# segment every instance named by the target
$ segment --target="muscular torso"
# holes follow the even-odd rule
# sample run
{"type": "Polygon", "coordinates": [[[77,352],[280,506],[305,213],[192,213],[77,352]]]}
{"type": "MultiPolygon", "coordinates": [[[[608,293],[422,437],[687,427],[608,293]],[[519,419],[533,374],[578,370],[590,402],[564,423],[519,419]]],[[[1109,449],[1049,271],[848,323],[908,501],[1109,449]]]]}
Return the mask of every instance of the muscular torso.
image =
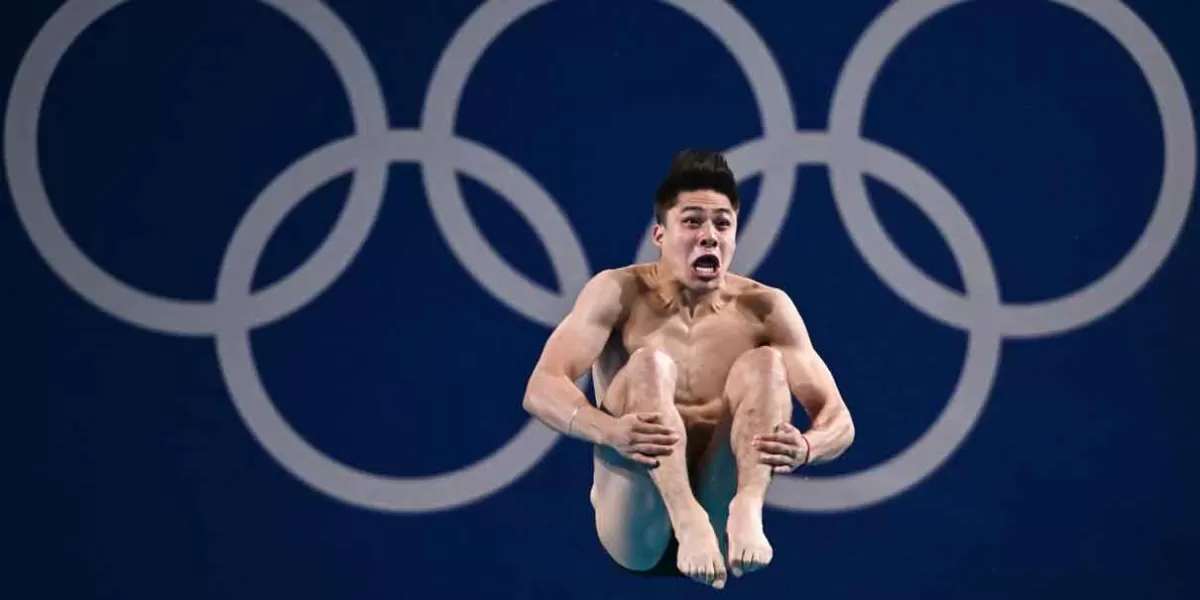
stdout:
{"type": "Polygon", "coordinates": [[[658,283],[652,265],[637,265],[625,268],[626,290],[625,310],[593,369],[598,399],[602,403],[609,384],[623,366],[630,354],[643,347],[665,351],[675,361],[677,376],[675,403],[681,415],[688,424],[715,423],[726,409],[724,391],[726,379],[735,360],[746,351],[767,343],[762,319],[768,310],[767,287],[745,278],[728,274],[725,287],[690,310],[658,283]]]}

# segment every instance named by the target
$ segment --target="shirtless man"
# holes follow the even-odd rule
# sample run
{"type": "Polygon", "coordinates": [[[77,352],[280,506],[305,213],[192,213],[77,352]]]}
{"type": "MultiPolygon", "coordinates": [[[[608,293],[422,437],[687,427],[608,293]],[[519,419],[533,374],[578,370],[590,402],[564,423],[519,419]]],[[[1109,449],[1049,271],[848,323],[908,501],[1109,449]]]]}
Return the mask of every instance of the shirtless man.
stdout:
{"type": "Polygon", "coordinates": [[[801,317],[786,293],[726,271],[734,255],[739,201],[734,177],[721,154],[686,150],[677,155],[656,195],[653,241],[661,250],[657,262],[603,271],[586,284],[569,315],[552,332],[528,383],[523,405],[530,414],[561,433],[594,444],[594,479],[591,495],[599,541],[618,565],[636,572],[655,570],[673,539],[677,545],[675,565],[681,574],[722,589],[730,572],[736,576],[765,567],[774,555],[761,523],[764,499],[772,475],[839,457],[854,440],[853,422],[828,368],[813,348],[801,317]],[[592,406],[574,382],[591,367],[599,409],[592,406]],[[808,416],[812,427],[802,433],[791,423],[793,394],[808,416]]]}

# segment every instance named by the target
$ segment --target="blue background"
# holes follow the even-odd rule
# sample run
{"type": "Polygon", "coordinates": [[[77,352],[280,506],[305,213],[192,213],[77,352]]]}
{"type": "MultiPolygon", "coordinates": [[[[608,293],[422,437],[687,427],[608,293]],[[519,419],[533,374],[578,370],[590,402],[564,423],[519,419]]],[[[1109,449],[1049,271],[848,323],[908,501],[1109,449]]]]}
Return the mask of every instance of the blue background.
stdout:
{"type": "MultiPolygon", "coordinates": [[[[588,495],[590,448],[562,440],[526,475],[478,503],[432,514],[369,512],[305,486],[263,451],[236,413],[222,381],[212,338],[166,336],[113,319],[73,293],[43,262],[15,215],[5,173],[0,193],[0,263],[3,270],[3,455],[6,558],[0,585],[6,598],[429,598],[455,593],[492,597],[632,598],[715,593],[687,581],[634,578],[615,569],[595,539],[588,495]]],[[[1146,287],[1115,312],[1075,332],[1005,342],[991,398],[972,434],[944,466],[916,487],[877,506],[829,515],[769,510],[765,519],[777,556],[768,570],[730,583],[729,597],[912,598],[1196,598],[1200,580],[1192,564],[1200,538],[1196,387],[1184,377],[1200,347],[1198,220],[1191,214],[1176,247],[1146,287]]],[[[99,265],[131,285],[169,297],[211,300],[222,254],[238,221],[261,189],[300,156],[352,131],[347,99],[320,49],[286,17],[253,1],[133,2],[112,12],[82,35],[59,65],[40,115],[42,168],[54,209],[77,244],[99,265]]],[[[910,36],[891,57],[871,92],[864,131],[934,173],[961,202],[987,242],[1006,302],[1042,301],[1074,291],[1108,272],[1142,232],[1161,183],[1162,126],[1143,76],[1119,44],[1083,16],[1050,3],[981,1],[943,12],[910,36]]],[[[311,305],[252,334],[257,365],[281,413],[311,444],[344,463],[379,474],[428,475],[467,465],[502,445],[526,422],[520,395],[547,332],[497,302],[458,264],[433,223],[417,165],[393,164],[379,221],[351,267],[311,305]]],[[[750,89],[732,57],[705,28],[672,7],[651,2],[583,0],[543,6],[505,31],[478,63],[463,94],[456,131],[521,165],[558,201],[581,240],[592,272],[632,261],[649,217],[653,190],[674,152],[682,146],[731,147],[761,134],[750,89]]],[[[967,335],[923,315],[895,295],[862,260],[838,218],[825,168],[804,167],[781,237],[755,276],[792,293],[856,417],[859,438],[842,460],[813,471],[813,476],[863,470],[908,447],[944,408],[962,365],[967,335]]],[[[832,90],[851,47],[886,2],[782,3],[754,0],[734,3],[767,43],[786,75],[798,129],[825,130],[832,90]]],[[[474,2],[342,0],[330,3],[372,59],[393,127],[416,127],[433,66],[474,2]]],[[[293,271],[322,241],[344,201],[350,176],[321,187],[275,234],[255,278],[260,288],[293,271]]],[[[491,243],[523,273],[553,289],[557,286],[545,248],[500,196],[460,173],[469,208],[491,243]]],[[[874,180],[868,190],[886,228],[912,260],[937,279],[961,291],[961,277],[939,232],[898,192],[874,180]]],[[[1128,3],[1164,43],[1193,98],[1200,90],[1195,3],[1145,0],[1128,3]]],[[[25,51],[58,2],[6,4],[0,23],[0,79],[7,90],[25,51]]],[[[760,182],[750,178],[742,189],[752,199],[760,182]]]]}

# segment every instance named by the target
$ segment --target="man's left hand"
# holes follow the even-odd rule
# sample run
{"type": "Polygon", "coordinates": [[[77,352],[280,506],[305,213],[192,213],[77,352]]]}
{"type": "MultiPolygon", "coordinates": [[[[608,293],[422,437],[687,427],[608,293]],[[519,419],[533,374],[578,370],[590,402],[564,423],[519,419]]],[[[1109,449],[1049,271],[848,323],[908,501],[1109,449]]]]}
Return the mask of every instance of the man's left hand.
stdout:
{"type": "Polygon", "coordinates": [[[772,433],[755,436],[752,443],[761,454],[761,463],[772,466],[772,472],[780,474],[789,473],[808,462],[811,449],[807,441],[799,430],[789,423],[784,422],[777,425],[772,433]]]}

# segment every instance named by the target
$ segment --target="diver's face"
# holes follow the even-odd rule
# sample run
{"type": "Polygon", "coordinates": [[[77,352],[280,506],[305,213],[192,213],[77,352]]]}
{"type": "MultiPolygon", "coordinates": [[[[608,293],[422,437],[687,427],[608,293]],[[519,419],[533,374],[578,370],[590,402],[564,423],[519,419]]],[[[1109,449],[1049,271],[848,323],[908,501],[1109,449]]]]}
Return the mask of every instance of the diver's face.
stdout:
{"type": "Polygon", "coordinates": [[[680,192],[676,204],[666,214],[663,223],[654,225],[653,241],[661,250],[661,262],[667,267],[671,275],[686,287],[698,291],[720,287],[735,252],[737,215],[728,197],[712,190],[680,192]]]}

